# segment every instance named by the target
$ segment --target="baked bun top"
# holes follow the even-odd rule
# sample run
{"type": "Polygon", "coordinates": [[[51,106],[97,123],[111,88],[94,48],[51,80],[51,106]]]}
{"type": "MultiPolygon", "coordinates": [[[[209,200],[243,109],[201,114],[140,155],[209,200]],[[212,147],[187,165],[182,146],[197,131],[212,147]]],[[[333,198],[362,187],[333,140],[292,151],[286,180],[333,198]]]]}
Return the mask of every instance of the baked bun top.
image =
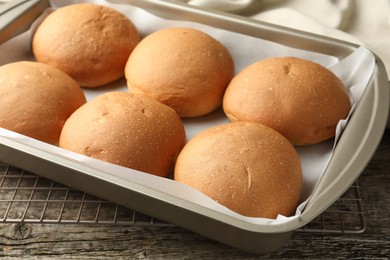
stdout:
{"type": "Polygon", "coordinates": [[[52,144],[57,144],[61,130],[64,123],[67,119],[75,110],[87,101],[79,85],[71,78],[60,70],[45,64],[34,62],[22,61],[0,66],[0,127],[52,144]]]}
{"type": "Polygon", "coordinates": [[[185,130],[180,118],[173,109],[152,99],[142,96],[124,92],[108,92],[97,97],[75,111],[65,124],[61,133],[59,145],[63,148],[78,153],[115,164],[160,176],[167,176],[173,168],[173,164],[185,141],[185,130]]]}
{"type": "Polygon", "coordinates": [[[76,80],[81,86],[88,87],[95,87],[107,84],[122,77],[126,62],[132,50],[140,40],[138,32],[135,26],[128,18],[117,11],[108,7],[92,4],[83,3],[79,4],[70,5],[57,9],[46,17],[37,29],[33,38],[32,46],[35,57],[38,61],[52,65],[62,70],[76,80]]]}
{"type": "Polygon", "coordinates": [[[218,41],[205,33],[195,29],[187,28],[168,28],[150,34],[139,43],[130,56],[125,69],[125,74],[130,92],[140,93],[157,100],[173,108],[182,117],[195,117],[204,115],[214,110],[221,105],[223,94],[234,73],[234,66],[232,58],[227,49],[218,41]]]}
{"type": "Polygon", "coordinates": [[[237,122],[218,126],[205,130],[190,140],[179,154],[175,168],[174,179],[197,189],[231,210],[246,216],[255,217],[276,218],[278,214],[288,216],[294,212],[300,197],[302,181],[301,163],[296,151],[290,142],[276,131],[266,126],[255,123],[237,122]]]}
{"type": "Polygon", "coordinates": [[[256,122],[270,126],[284,135],[295,145],[302,145],[319,143],[334,136],[337,123],[341,120],[346,118],[351,108],[350,99],[342,81],[328,69],[314,62],[294,57],[277,57],[263,60],[249,66],[239,73],[231,82],[226,91],[223,102],[223,110],[231,121],[247,121],[256,122]]]}

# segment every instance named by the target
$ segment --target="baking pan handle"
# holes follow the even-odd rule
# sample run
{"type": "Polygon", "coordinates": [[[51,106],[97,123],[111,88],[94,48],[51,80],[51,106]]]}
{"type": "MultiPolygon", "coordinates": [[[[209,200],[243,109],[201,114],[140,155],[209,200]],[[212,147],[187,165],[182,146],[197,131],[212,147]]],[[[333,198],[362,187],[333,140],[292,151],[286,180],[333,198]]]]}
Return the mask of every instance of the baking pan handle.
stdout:
{"type": "Polygon", "coordinates": [[[29,29],[34,20],[49,6],[49,0],[13,0],[8,2],[7,2],[0,5],[0,44],[17,35],[29,29]]]}

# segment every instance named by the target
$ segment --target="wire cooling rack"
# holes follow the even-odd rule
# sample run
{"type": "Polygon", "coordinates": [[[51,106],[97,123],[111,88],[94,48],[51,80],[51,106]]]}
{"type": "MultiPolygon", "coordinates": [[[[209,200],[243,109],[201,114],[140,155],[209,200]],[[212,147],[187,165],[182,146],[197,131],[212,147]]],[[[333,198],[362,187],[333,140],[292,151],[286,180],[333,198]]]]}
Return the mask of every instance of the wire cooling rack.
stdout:
{"type": "MultiPolygon", "coordinates": [[[[60,184],[47,179],[8,165],[0,162],[0,223],[18,223],[22,222],[31,223],[45,223],[62,224],[66,223],[75,224],[105,224],[112,225],[119,224],[123,225],[154,226],[173,226],[173,225],[139,213],[132,210],[60,184]]],[[[344,233],[362,233],[365,229],[365,222],[359,186],[356,181],[336,202],[318,217],[308,224],[296,231],[305,232],[344,233]]]]}

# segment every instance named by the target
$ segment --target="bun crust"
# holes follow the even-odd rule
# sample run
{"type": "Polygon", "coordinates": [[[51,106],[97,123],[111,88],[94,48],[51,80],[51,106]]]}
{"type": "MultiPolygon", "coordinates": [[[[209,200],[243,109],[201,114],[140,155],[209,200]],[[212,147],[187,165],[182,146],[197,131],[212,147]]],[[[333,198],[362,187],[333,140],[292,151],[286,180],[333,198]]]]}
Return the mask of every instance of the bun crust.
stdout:
{"type": "Polygon", "coordinates": [[[139,93],[157,100],[171,107],[182,117],[195,117],[204,115],[214,110],[221,105],[223,94],[234,74],[234,66],[232,58],[227,49],[219,42],[207,34],[195,29],[185,28],[167,28],[151,34],[139,43],[130,56],[125,69],[125,74],[130,92],[139,93]]]}
{"type": "Polygon", "coordinates": [[[167,176],[173,168],[173,164],[185,141],[185,134],[184,127],[179,117],[173,109],[149,98],[124,92],[108,92],[97,97],[74,112],[66,122],[61,133],[59,145],[63,148],[78,153],[115,164],[160,176],[167,176]]]}
{"type": "Polygon", "coordinates": [[[66,73],[76,80],[81,86],[88,87],[95,87],[107,84],[122,77],[126,62],[132,50],[140,40],[137,29],[128,18],[115,10],[107,7],[93,4],[75,4],[59,8],[47,16],[37,29],[32,42],[33,52],[37,61],[52,65],[58,68],[66,73]]]}
{"type": "Polygon", "coordinates": [[[300,197],[302,181],[302,174],[300,160],[292,144],[280,134],[271,128],[255,123],[238,122],[217,126],[209,129],[196,136],[188,142],[179,155],[176,163],[174,175],[175,180],[193,187],[204,193],[216,201],[230,209],[245,216],[256,217],[275,218],[279,213],[288,216],[294,212],[300,197]]]}
{"type": "Polygon", "coordinates": [[[319,143],[334,136],[337,123],[342,119],[346,118],[351,108],[349,97],[341,80],[325,67],[310,61],[292,57],[278,57],[263,60],[251,65],[239,73],[232,81],[226,91],[223,102],[223,108],[230,121],[246,121],[255,122],[270,126],[284,135],[295,145],[303,145],[319,143]]]}
{"type": "Polygon", "coordinates": [[[60,70],[45,64],[34,62],[23,61],[0,66],[0,127],[49,143],[53,144],[57,143],[64,123],[67,119],[75,110],[86,102],[85,97],[79,85],[71,78],[60,70]]]}

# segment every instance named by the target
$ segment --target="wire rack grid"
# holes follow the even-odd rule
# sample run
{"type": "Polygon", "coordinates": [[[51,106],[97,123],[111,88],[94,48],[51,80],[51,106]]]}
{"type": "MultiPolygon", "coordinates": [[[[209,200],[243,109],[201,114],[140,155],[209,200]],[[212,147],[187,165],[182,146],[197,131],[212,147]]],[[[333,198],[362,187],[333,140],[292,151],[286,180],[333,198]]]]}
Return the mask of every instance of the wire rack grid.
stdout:
{"type": "MultiPolygon", "coordinates": [[[[142,214],[135,211],[96,197],[36,175],[0,162],[0,223],[26,223],[79,224],[126,225],[149,226],[173,226],[173,225],[142,214]]],[[[365,222],[360,193],[360,187],[356,181],[336,202],[319,216],[308,224],[296,231],[303,232],[344,233],[360,233],[365,231],[365,222]]]]}

